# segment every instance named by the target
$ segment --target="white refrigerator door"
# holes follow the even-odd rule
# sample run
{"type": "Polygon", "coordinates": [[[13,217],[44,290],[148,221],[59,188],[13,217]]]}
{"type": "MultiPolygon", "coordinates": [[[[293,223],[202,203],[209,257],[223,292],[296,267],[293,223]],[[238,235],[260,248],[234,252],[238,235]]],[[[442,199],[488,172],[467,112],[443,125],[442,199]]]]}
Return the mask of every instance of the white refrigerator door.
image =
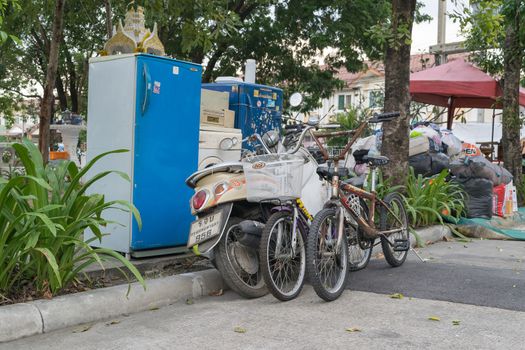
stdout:
{"type": "MultiPolygon", "coordinates": [[[[93,168],[87,173],[86,179],[106,170],[118,170],[129,175],[131,183],[116,174],[111,174],[98,181],[90,188],[89,193],[97,193],[104,194],[106,201],[121,200],[132,201],[133,165],[133,152],[136,100],[136,57],[132,55],[122,55],[91,59],[89,66],[89,86],[88,97],[87,158],[88,162],[98,155],[108,151],[126,148],[129,152],[108,155],[97,162],[93,168]]],[[[132,215],[128,212],[112,209],[105,212],[104,218],[121,224],[111,224],[102,229],[102,233],[109,233],[101,241],[95,240],[90,245],[108,248],[128,254],[130,249],[132,215]]],[[[85,234],[86,240],[94,236],[88,229],[85,234]]]]}

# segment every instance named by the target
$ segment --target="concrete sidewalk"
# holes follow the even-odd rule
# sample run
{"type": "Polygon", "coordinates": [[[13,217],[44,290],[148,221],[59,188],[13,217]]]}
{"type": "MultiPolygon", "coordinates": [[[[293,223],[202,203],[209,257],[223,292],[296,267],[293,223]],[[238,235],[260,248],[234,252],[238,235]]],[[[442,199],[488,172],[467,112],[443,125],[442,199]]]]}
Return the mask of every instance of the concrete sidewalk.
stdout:
{"type": "Polygon", "coordinates": [[[158,310],[148,311],[127,317],[121,317],[103,322],[69,328],[20,340],[4,345],[0,344],[0,349],[19,350],[31,349],[35,350],[82,349],[88,350],[109,349],[206,349],[214,350],[255,349],[474,349],[523,349],[523,324],[525,320],[525,313],[493,308],[414,298],[393,299],[386,295],[348,290],[336,301],[327,303],[318,298],[310,286],[306,286],[298,298],[289,302],[279,302],[270,295],[258,299],[246,300],[229,291],[224,296],[203,298],[190,305],[181,302],[158,310]],[[432,316],[440,321],[429,320],[432,316]]]}

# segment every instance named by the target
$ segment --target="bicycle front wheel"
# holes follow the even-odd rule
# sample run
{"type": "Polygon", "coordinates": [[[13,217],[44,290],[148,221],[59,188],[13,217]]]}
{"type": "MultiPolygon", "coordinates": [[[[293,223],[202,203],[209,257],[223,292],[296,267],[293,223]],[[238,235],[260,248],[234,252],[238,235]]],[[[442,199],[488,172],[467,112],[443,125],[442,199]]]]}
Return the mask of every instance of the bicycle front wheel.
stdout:
{"type": "Polygon", "coordinates": [[[307,275],[316,293],[325,301],[332,301],[338,298],[342,293],[346,287],[348,275],[348,254],[347,237],[343,233],[341,244],[337,246],[339,219],[336,208],[327,208],[320,211],[315,217],[311,225],[307,239],[306,259],[307,267],[307,275]]]}
{"type": "Polygon", "coordinates": [[[292,241],[293,233],[293,214],[288,212],[278,212],[271,215],[266,224],[262,234],[259,252],[263,277],[267,287],[274,297],[282,301],[287,301],[296,298],[302,290],[304,284],[306,267],[306,256],[304,239],[300,230],[296,228],[297,232],[295,245],[292,241]]]}

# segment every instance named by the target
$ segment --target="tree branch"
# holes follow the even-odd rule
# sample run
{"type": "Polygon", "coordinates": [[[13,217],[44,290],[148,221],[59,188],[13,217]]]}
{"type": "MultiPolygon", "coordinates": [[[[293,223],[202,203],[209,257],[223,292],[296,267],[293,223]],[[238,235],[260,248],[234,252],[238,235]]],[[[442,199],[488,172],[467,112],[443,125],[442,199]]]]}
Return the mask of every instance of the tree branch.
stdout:
{"type": "Polygon", "coordinates": [[[10,91],[15,93],[23,97],[28,98],[37,98],[41,100],[42,98],[42,96],[34,94],[27,94],[23,93],[20,91],[12,88],[2,87],[0,90],[10,91]]]}

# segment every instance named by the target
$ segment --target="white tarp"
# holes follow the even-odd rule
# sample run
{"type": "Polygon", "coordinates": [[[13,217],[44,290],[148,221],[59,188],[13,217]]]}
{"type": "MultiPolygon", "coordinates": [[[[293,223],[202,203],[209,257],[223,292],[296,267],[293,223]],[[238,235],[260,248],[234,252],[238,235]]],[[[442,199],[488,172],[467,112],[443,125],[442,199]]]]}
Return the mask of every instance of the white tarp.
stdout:
{"type": "MultiPolygon", "coordinates": [[[[479,142],[491,142],[492,124],[490,123],[457,123],[457,122],[453,124],[452,131],[454,135],[464,142],[471,143],[475,144],[479,142]]],[[[502,137],[502,123],[495,123],[494,128],[494,142],[499,142],[502,137]]],[[[525,137],[525,127],[523,127],[520,134],[522,139],[525,137]]]]}

